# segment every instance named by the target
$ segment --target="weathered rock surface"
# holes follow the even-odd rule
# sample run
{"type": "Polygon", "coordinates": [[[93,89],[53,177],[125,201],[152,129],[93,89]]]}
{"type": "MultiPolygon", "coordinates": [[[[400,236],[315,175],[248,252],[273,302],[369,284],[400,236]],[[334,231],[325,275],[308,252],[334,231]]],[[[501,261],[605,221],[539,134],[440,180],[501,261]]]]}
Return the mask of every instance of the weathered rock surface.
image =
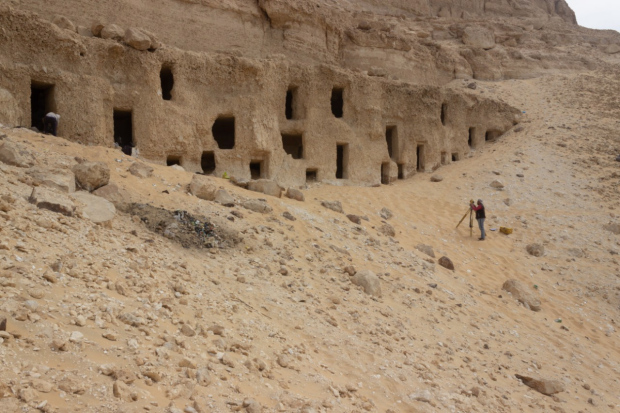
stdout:
{"type": "Polygon", "coordinates": [[[558,380],[544,379],[535,379],[530,377],[517,374],[516,378],[522,381],[526,385],[531,388],[545,395],[552,395],[561,392],[565,390],[565,386],[562,382],[558,380]]]}
{"type": "Polygon", "coordinates": [[[148,178],[152,176],[154,169],[150,166],[142,162],[134,162],[130,167],[128,170],[131,174],[137,177],[142,178],[148,178]]]}
{"type": "Polygon", "coordinates": [[[495,180],[491,182],[490,186],[493,188],[498,189],[502,189],[504,188],[504,184],[499,180],[495,180]]]}
{"type": "Polygon", "coordinates": [[[388,220],[393,217],[393,214],[391,210],[385,207],[384,208],[383,207],[379,213],[379,214],[383,219],[388,220]]]}
{"type": "Polygon", "coordinates": [[[435,258],[435,254],[432,246],[424,244],[418,244],[415,248],[420,251],[433,258],[435,258]]]}
{"type": "Polygon", "coordinates": [[[603,228],[606,230],[611,232],[616,235],[620,235],[620,223],[616,223],[612,222],[612,223],[605,224],[603,228]]]}
{"type": "Polygon", "coordinates": [[[255,180],[249,182],[247,188],[248,190],[265,194],[271,196],[275,197],[280,198],[283,190],[277,183],[271,180],[263,179],[255,180]]]}
{"type": "Polygon", "coordinates": [[[531,255],[536,257],[540,257],[544,255],[545,251],[543,244],[533,243],[532,244],[528,244],[526,247],[526,251],[531,255]]]}
{"type": "Polygon", "coordinates": [[[214,201],[222,205],[227,207],[231,207],[235,206],[235,200],[227,191],[223,189],[220,189],[215,192],[214,201]]]}
{"type": "Polygon", "coordinates": [[[381,288],[381,284],[380,280],[372,271],[368,270],[361,270],[356,273],[351,278],[351,282],[357,286],[361,286],[366,294],[378,297],[382,296],[381,288]]]}
{"type": "Polygon", "coordinates": [[[506,291],[511,293],[512,297],[524,305],[524,307],[533,311],[541,311],[541,304],[540,300],[534,292],[523,283],[515,279],[510,279],[512,280],[508,280],[503,284],[502,289],[506,291]]]}
{"type": "Polygon", "coordinates": [[[0,142],[0,162],[6,163],[6,164],[25,168],[33,166],[35,162],[34,156],[20,145],[6,139],[0,142]]]}
{"type": "Polygon", "coordinates": [[[437,174],[435,174],[430,177],[431,182],[440,182],[444,180],[443,176],[437,174]]]}
{"type": "Polygon", "coordinates": [[[124,34],[125,33],[123,29],[118,26],[114,24],[109,24],[111,25],[106,25],[100,32],[100,34],[101,38],[105,39],[120,40],[123,38],[124,34]]]}
{"type": "Polygon", "coordinates": [[[478,48],[488,50],[496,46],[495,37],[494,33],[490,30],[479,26],[468,26],[463,33],[462,39],[465,44],[469,46],[474,48],[478,48]]]}
{"type": "Polygon", "coordinates": [[[102,162],[83,162],[73,167],[73,172],[75,175],[77,185],[84,190],[91,192],[108,184],[110,179],[110,171],[108,165],[102,162]]]}
{"type": "Polygon", "coordinates": [[[361,224],[361,219],[359,216],[352,214],[346,214],[347,218],[352,222],[359,225],[361,224]]]}
{"type": "Polygon", "coordinates": [[[52,189],[67,193],[73,193],[76,189],[76,181],[74,173],[68,170],[52,169],[46,169],[38,167],[34,167],[26,172],[32,177],[33,181],[36,185],[48,187],[52,189]]]}
{"type": "Polygon", "coordinates": [[[378,229],[378,231],[382,234],[390,237],[394,237],[396,234],[396,232],[393,226],[387,223],[383,223],[378,229]]]}
{"type": "Polygon", "coordinates": [[[53,23],[60,28],[68,30],[72,32],[76,32],[76,27],[67,17],[63,16],[57,16],[53,19],[53,23]]]}
{"type": "Polygon", "coordinates": [[[209,201],[214,201],[216,193],[218,189],[213,179],[202,175],[195,174],[192,178],[189,188],[191,194],[201,199],[209,201]]]}
{"type": "Polygon", "coordinates": [[[121,207],[128,201],[122,190],[114,183],[110,183],[110,184],[103,186],[92,192],[93,195],[103,198],[111,202],[117,207],[121,207]]]}
{"type": "Polygon", "coordinates": [[[76,201],[83,217],[95,223],[103,223],[112,220],[116,214],[116,209],[113,203],[101,197],[82,191],[69,195],[75,201],[76,201]]]}
{"type": "Polygon", "coordinates": [[[63,214],[63,215],[72,216],[75,210],[75,206],[68,196],[62,194],[43,187],[35,187],[33,190],[29,198],[29,202],[37,206],[38,208],[45,209],[63,214]]]}

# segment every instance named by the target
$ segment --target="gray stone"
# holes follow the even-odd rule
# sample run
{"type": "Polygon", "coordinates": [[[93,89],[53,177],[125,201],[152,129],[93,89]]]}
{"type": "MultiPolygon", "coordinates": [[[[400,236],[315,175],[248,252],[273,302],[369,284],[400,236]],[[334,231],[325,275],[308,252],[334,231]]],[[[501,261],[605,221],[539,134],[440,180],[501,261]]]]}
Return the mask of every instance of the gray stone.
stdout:
{"type": "Polygon", "coordinates": [[[430,179],[432,183],[433,182],[440,182],[444,180],[443,176],[435,174],[436,175],[432,175],[430,179]]]}
{"type": "Polygon", "coordinates": [[[275,197],[280,198],[283,190],[275,181],[264,179],[257,180],[249,181],[247,188],[248,190],[265,194],[271,196],[275,197]]]}
{"type": "Polygon", "coordinates": [[[420,251],[433,258],[435,258],[435,254],[433,249],[432,246],[424,244],[418,244],[415,248],[420,251]]]}
{"type": "Polygon", "coordinates": [[[438,261],[438,264],[443,267],[450,270],[454,271],[455,269],[453,262],[447,257],[446,256],[442,256],[438,261]]]}
{"type": "Polygon", "coordinates": [[[490,186],[493,188],[498,189],[502,189],[504,188],[504,184],[499,180],[495,180],[491,182],[490,186]]]}
{"type": "Polygon", "coordinates": [[[350,214],[346,215],[349,220],[354,223],[358,225],[362,224],[361,223],[361,218],[358,216],[353,214],[350,214]]]}
{"type": "Polygon", "coordinates": [[[93,195],[103,198],[109,201],[118,207],[123,205],[126,201],[123,191],[114,183],[110,183],[92,192],[93,195]]]}
{"type": "Polygon", "coordinates": [[[516,378],[520,380],[527,386],[545,395],[552,395],[561,392],[565,390],[565,386],[562,382],[558,380],[542,379],[536,379],[526,376],[518,375],[517,373],[516,378]]]}
{"type": "Polygon", "coordinates": [[[321,204],[324,207],[339,213],[344,213],[341,202],[339,201],[322,201],[321,204]]]}
{"type": "Polygon", "coordinates": [[[378,297],[382,296],[380,280],[372,271],[368,270],[361,270],[363,271],[358,271],[355,275],[351,277],[351,282],[357,286],[361,286],[366,294],[378,297]]]}
{"type": "Polygon", "coordinates": [[[540,257],[544,255],[545,251],[544,246],[540,244],[534,243],[532,244],[528,244],[526,247],[526,251],[531,255],[536,257],[540,257]]]}
{"type": "Polygon", "coordinates": [[[108,165],[102,162],[83,162],[73,167],[73,172],[75,175],[78,186],[87,191],[91,192],[108,184],[110,179],[110,171],[108,165]]]}
{"type": "Polygon", "coordinates": [[[100,34],[101,38],[106,39],[120,40],[124,37],[124,33],[123,29],[118,26],[114,24],[109,24],[111,25],[107,25],[101,30],[100,34]]]}
{"type": "Polygon", "coordinates": [[[383,207],[379,213],[379,214],[383,219],[388,220],[393,217],[393,215],[392,211],[385,207],[384,208],[383,207]]]}
{"type": "Polygon", "coordinates": [[[26,150],[20,145],[14,142],[5,139],[0,146],[0,161],[9,165],[26,168],[34,165],[35,161],[34,157],[30,152],[26,150]]]}
{"type": "Polygon", "coordinates": [[[218,189],[213,180],[214,179],[201,175],[194,174],[192,178],[189,188],[191,194],[201,199],[209,201],[214,201],[216,193],[218,189]]]}
{"type": "Polygon", "coordinates": [[[124,38],[124,42],[128,45],[132,47],[137,50],[144,51],[148,50],[151,46],[151,38],[139,29],[133,28],[129,28],[125,31],[124,38]]]}
{"type": "Polygon", "coordinates": [[[281,215],[286,219],[292,221],[296,221],[296,219],[290,212],[286,211],[281,215]]]}
{"type": "Polygon", "coordinates": [[[526,308],[536,312],[541,310],[541,304],[540,300],[533,291],[529,289],[526,285],[515,279],[510,279],[512,280],[508,280],[503,284],[502,289],[510,293],[511,293],[512,297],[523,304],[526,308]]]}
{"type": "Polygon", "coordinates": [[[470,89],[475,90],[477,89],[477,84],[474,82],[470,83],[466,86],[470,89]]]}
{"type": "Polygon", "coordinates": [[[141,162],[134,162],[130,167],[128,170],[131,174],[137,177],[142,178],[148,178],[152,176],[154,170],[152,167],[141,162]]]}
{"type": "Polygon", "coordinates": [[[83,217],[95,223],[103,223],[112,220],[116,215],[116,209],[113,203],[101,197],[82,191],[75,193],[69,196],[79,205],[79,209],[83,217]]]}
{"type": "Polygon", "coordinates": [[[305,201],[305,197],[302,191],[298,189],[292,188],[288,188],[286,192],[286,197],[302,202],[305,201]]]}
{"type": "Polygon", "coordinates": [[[396,234],[395,230],[393,226],[387,223],[385,223],[379,227],[378,230],[380,233],[387,236],[394,237],[396,234]]]}
{"type": "Polygon", "coordinates": [[[252,211],[265,214],[268,213],[272,212],[273,210],[265,201],[253,199],[251,199],[246,201],[241,205],[245,208],[252,211]]]}
{"type": "Polygon", "coordinates": [[[604,229],[613,233],[617,235],[620,235],[620,223],[609,223],[603,226],[604,229]]]}
{"type": "Polygon", "coordinates": [[[32,192],[29,198],[29,202],[37,206],[38,208],[45,209],[63,214],[63,215],[72,216],[75,210],[75,205],[66,195],[41,187],[35,187],[32,192]]]}
{"type": "Polygon", "coordinates": [[[76,189],[76,181],[74,173],[67,170],[49,169],[45,169],[37,167],[34,167],[27,171],[27,174],[32,177],[34,183],[39,186],[43,186],[66,193],[73,193],[76,189]]]}
{"type": "Polygon", "coordinates": [[[96,20],[92,22],[91,27],[91,31],[93,36],[100,37],[102,31],[105,26],[105,23],[100,20],[96,20]]]}

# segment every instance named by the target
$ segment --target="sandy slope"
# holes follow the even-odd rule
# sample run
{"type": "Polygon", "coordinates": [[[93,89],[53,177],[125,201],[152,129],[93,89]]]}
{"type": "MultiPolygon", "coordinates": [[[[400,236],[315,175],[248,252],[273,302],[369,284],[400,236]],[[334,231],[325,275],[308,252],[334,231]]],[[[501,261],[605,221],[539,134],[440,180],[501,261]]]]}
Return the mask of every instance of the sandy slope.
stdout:
{"type": "MultiPolygon", "coordinates": [[[[0,194],[15,197],[11,212],[2,215],[0,262],[2,281],[0,314],[9,317],[9,331],[22,334],[1,344],[1,386],[8,397],[0,399],[1,411],[32,411],[45,399],[47,411],[115,412],[162,411],[260,411],[242,407],[243,399],[252,398],[266,411],[425,412],[617,411],[619,406],[620,357],[617,328],[620,299],[619,238],[602,226],[617,219],[620,140],[617,136],[619,73],[605,71],[501,83],[479,83],[476,92],[499,97],[524,110],[521,132],[512,131],[463,160],[437,170],[444,181],[432,184],[429,173],[379,188],[316,186],[305,191],[306,202],[268,198],[275,211],[265,216],[236,207],[244,216],[229,224],[245,238],[234,250],[188,250],[146,229],[139,221],[120,213],[110,226],[98,226],[79,218],[68,218],[30,206],[22,197],[31,191],[21,169],[2,165],[0,194]],[[511,277],[538,288],[543,311],[533,313],[514,301],[500,286],[511,277]],[[485,200],[488,240],[479,243],[477,228],[471,238],[467,223],[455,229],[471,198],[485,200]],[[381,278],[383,297],[373,299],[351,284],[344,267],[373,270],[381,278]],[[520,384],[514,374],[562,380],[567,390],[551,398],[520,384]],[[126,403],[112,394],[113,378],[101,373],[107,368],[133,378],[128,386],[138,400],[126,403]],[[445,254],[455,263],[455,273],[438,266],[414,247],[420,243],[432,245],[437,258],[445,254]],[[370,219],[354,226],[345,216],[319,206],[321,200],[341,200],[346,213],[365,215],[370,219]],[[391,209],[396,236],[390,239],[376,231],[384,223],[378,213],[384,207],[391,209]],[[184,357],[209,371],[210,385],[197,385],[195,368],[178,366],[184,357]],[[40,278],[58,259],[64,263],[55,285],[40,278]],[[56,351],[52,341],[66,341],[73,330],[85,336],[68,344],[67,351],[56,351]],[[544,243],[546,256],[530,257],[524,247],[531,242],[544,243]],[[145,319],[138,328],[118,321],[129,312],[145,319]],[[36,386],[36,379],[52,384],[50,392],[23,392],[36,386]],[[515,228],[510,237],[488,229],[501,226],[515,228]],[[199,334],[189,337],[179,332],[184,322],[199,334]],[[506,185],[501,192],[488,186],[496,178],[506,185]],[[223,337],[206,329],[216,324],[224,327],[223,337]],[[298,219],[288,222],[280,214],[287,210],[298,219]],[[79,314],[88,319],[83,327],[74,325],[79,314]],[[114,332],[117,342],[102,338],[103,332],[114,332]],[[283,264],[290,275],[278,273],[283,264]]],[[[39,165],[71,166],[75,155],[109,164],[113,182],[128,190],[132,199],[173,210],[228,217],[231,210],[190,196],[184,191],[192,175],[156,165],[153,178],[139,179],[125,172],[133,160],[114,150],[82,146],[20,130],[0,130],[38,155],[39,165]]],[[[221,185],[237,198],[261,198],[220,179],[221,185]]],[[[463,88],[468,83],[455,80],[450,87],[463,88]]]]}

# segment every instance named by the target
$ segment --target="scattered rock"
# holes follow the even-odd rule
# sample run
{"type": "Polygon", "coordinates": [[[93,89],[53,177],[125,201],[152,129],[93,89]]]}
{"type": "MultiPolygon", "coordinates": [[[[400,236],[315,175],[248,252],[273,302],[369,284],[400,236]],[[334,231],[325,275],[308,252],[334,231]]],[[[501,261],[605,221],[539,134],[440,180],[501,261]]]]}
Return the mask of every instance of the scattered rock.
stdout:
{"type": "Polygon", "coordinates": [[[354,223],[358,225],[362,224],[361,223],[361,218],[358,216],[353,214],[350,214],[346,215],[349,220],[354,223]]]}
{"type": "Polygon", "coordinates": [[[544,255],[545,250],[543,245],[536,243],[531,243],[533,244],[528,244],[526,247],[526,251],[531,255],[536,257],[540,257],[544,255]]]}
{"type": "Polygon", "coordinates": [[[552,395],[561,392],[565,390],[565,386],[562,382],[558,380],[542,379],[536,379],[529,377],[516,374],[516,378],[522,381],[526,385],[531,388],[545,395],[552,395]]]}
{"type": "Polygon", "coordinates": [[[244,189],[247,189],[248,185],[250,181],[246,179],[239,179],[234,177],[230,177],[230,182],[234,185],[244,189]]]}
{"type": "Polygon", "coordinates": [[[298,189],[292,188],[288,188],[285,195],[289,198],[292,199],[302,202],[305,201],[305,197],[302,191],[298,189]]]}
{"type": "Polygon", "coordinates": [[[53,384],[44,380],[38,379],[33,379],[31,383],[32,388],[33,388],[38,391],[44,393],[48,393],[52,391],[54,387],[53,384]]]}
{"type": "Polygon", "coordinates": [[[126,402],[131,402],[135,401],[139,398],[136,393],[131,391],[130,387],[126,384],[120,380],[116,380],[113,385],[113,395],[118,398],[126,402]]]}
{"type": "Polygon", "coordinates": [[[523,304],[526,308],[536,312],[541,310],[541,304],[540,300],[532,290],[519,281],[514,279],[510,279],[512,280],[508,280],[503,284],[502,289],[506,291],[511,293],[512,297],[523,304]]]}
{"type": "Polygon", "coordinates": [[[125,31],[124,38],[124,42],[128,45],[132,47],[137,50],[145,51],[151,48],[151,38],[140,30],[135,28],[129,28],[125,31]]]}
{"type": "Polygon", "coordinates": [[[334,211],[340,213],[344,213],[341,202],[339,201],[323,201],[322,200],[321,205],[326,208],[334,211]]]}
{"type": "Polygon", "coordinates": [[[500,181],[499,180],[495,180],[489,185],[493,188],[498,189],[502,189],[504,188],[504,184],[500,181]]]}
{"type": "Polygon", "coordinates": [[[241,205],[245,208],[252,211],[265,214],[270,213],[273,211],[272,207],[268,205],[266,201],[254,199],[251,199],[246,201],[241,205]]]}
{"type": "Polygon", "coordinates": [[[258,180],[253,180],[248,183],[247,189],[251,191],[256,192],[262,193],[267,195],[275,197],[280,198],[283,190],[283,188],[281,187],[274,181],[266,179],[260,179],[258,180]]]}
{"type": "Polygon", "coordinates": [[[35,162],[34,156],[28,151],[22,148],[19,144],[9,141],[5,139],[0,146],[0,162],[19,167],[27,168],[33,166],[35,162]]]}
{"type": "Polygon", "coordinates": [[[111,202],[101,197],[82,191],[75,193],[69,196],[79,205],[79,209],[83,217],[95,223],[103,223],[112,220],[116,215],[116,208],[111,202]]]}
{"type": "Polygon", "coordinates": [[[246,398],[243,402],[243,407],[245,408],[247,413],[260,413],[262,412],[262,408],[260,404],[256,401],[254,399],[246,398]]]}
{"type": "Polygon", "coordinates": [[[432,183],[433,182],[440,182],[444,180],[443,176],[435,174],[436,175],[432,175],[430,179],[432,183]]]}
{"type": "Polygon", "coordinates": [[[466,86],[470,89],[475,90],[477,89],[477,84],[474,82],[470,83],[466,86]]]}
{"type": "Polygon", "coordinates": [[[438,261],[438,264],[443,267],[450,270],[454,271],[455,269],[453,262],[447,257],[446,256],[442,256],[438,261]]]}
{"type": "Polygon", "coordinates": [[[209,372],[207,368],[198,368],[196,372],[196,380],[198,384],[205,387],[209,385],[211,382],[211,377],[209,372]]]}
{"type": "Polygon", "coordinates": [[[432,246],[431,246],[424,244],[418,244],[415,248],[420,251],[433,258],[435,258],[435,254],[433,249],[432,246]]]}
{"type": "Polygon", "coordinates": [[[194,174],[190,183],[189,189],[191,194],[201,199],[209,201],[215,201],[215,195],[218,189],[213,180],[214,179],[201,175],[194,174]]]}
{"type": "Polygon", "coordinates": [[[120,40],[124,37],[124,33],[123,29],[118,26],[114,24],[109,24],[111,25],[106,25],[100,32],[100,37],[104,39],[120,40]]]}
{"type": "Polygon", "coordinates": [[[379,297],[382,295],[381,288],[380,280],[372,271],[368,270],[363,270],[358,272],[351,278],[351,282],[355,285],[363,287],[364,292],[369,295],[379,297]]]}
{"type": "Polygon", "coordinates": [[[29,198],[29,202],[35,205],[39,208],[57,212],[67,216],[72,216],[76,208],[74,204],[67,196],[42,187],[35,187],[32,192],[29,198]]]}
{"type": "Polygon", "coordinates": [[[354,266],[348,266],[344,268],[344,272],[345,272],[350,276],[354,276],[356,273],[357,272],[354,266]]]}
{"type": "Polygon", "coordinates": [[[284,368],[286,368],[290,366],[291,361],[290,357],[286,354],[280,354],[277,359],[277,361],[278,365],[284,368]]]}
{"type": "Polygon", "coordinates": [[[618,44],[610,44],[612,45],[608,45],[604,50],[605,53],[608,54],[615,54],[620,53],[620,45],[618,44]]]}
{"type": "Polygon", "coordinates": [[[235,200],[227,191],[223,189],[218,189],[215,193],[214,201],[224,206],[229,207],[234,207],[235,205],[235,200]]]}
{"type": "Polygon", "coordinates": [[[394,227],[387,223],[385,223],[379,227],[378,230],[381,234],[392,237],[394,237],[396,234],[394,227]]]}
{"type": "Polygon", "coordinates": [[[604,229],[613,233],[616,235],[620,235],[620,223],[609,223],[603,226],[604,229]]]}
{"type": "Polygon", "coordinates": [[[385,207],[381,209],[381,210],[379,213],[380,217],[386,220],[388,220],[393,217],[393,215],[392,211],[385,207]]]}
{"type": "Polygon", "coordinates": [[[95,20],[91,25],[91,31],[94,36],[99,37],[101,36],[101,33],[104,27],[105,27],[105,23],[99,20],[95,20]]]}
{"type": "Polygon", "coordinates": [[[429,390],[422,390],[417,392],[416,392],[409,395],[409,398],[412,400],[427,403],[431,403],[431,400],[432,396],[429,390]]]}
{"type": "Polygon", "coordinates": [[[148,178],[152,176],[154,169],[150,166],[141,162],[135,162],[129,167],[128,171],[133,175],[140,178],[148,178]]]}
{"type": "Polygon", "coordinates": [[[110,171],[108,165],[102,162],[83,162],[73,167],[73,172],[75,175],[76,181],[79,187],[87,191],[91,192],[108,184],[110,179],[110,171]]]}
{"type": "Polygon", "coordinates": [[[290,212],[286,211],[281,215],[286,219],[292,221],[296,221],[296,219],[290,212]]]}
{"type": "Polygon", "coordinates": [[[119,208],[123,207],[126,201],[126,198],[120,188],[114,183],[110,183],[92,192],[92,196],[93,195],[103,198],[109,201],[119,208]]]}
{"type": "Polygon", "coordinates": [[[196,335],[196,333],[194,329],[190,326],[187,324],[183,324],[180,330],[182,334],[188,337],[192,337],[196,335]]]}

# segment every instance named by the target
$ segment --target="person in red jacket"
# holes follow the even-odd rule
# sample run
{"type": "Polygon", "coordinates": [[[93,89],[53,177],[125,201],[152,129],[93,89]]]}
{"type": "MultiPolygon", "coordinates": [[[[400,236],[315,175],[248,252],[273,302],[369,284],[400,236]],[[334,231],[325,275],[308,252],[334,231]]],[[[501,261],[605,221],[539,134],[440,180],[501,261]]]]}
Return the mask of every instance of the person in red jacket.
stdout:
{"type": "Polygon", "coordinates": [[[476,206],[473,200],[470,201],[470,206],[472,210],[476,212],[476,219],[478,222],[479,228],[481,232],[481,236],[478,240],[485,240],[485,236],[484,223],[486,217],[485,214],[485,208],[481,199],[478,199],[476,206]]]}

